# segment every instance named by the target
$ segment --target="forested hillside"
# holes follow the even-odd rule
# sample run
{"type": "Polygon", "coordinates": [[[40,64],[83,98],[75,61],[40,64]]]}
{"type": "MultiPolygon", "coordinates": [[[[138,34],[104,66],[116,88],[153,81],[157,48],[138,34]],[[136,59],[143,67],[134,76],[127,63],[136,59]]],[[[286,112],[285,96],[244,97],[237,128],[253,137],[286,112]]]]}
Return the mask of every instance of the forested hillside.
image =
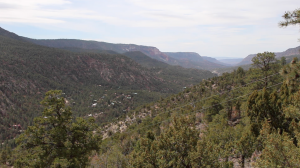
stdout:
{"type": "MultiPolygon", "coordinates": [[[[64,91],[70,103],[76,110],[77,114],[86,115],[90,112],[94,111],[105,112],[103,108],[89,109],[92,104],[101,101],[107,102],[120,86],[123,89],[117,93],[122,95],[127,92],[130,94],[134,91],[125,91],[128,90],[141,90],[154,91],[153,95],[147,95],[152,100],[161,96],[159,92],[169,93],[171,90],[164,84],[164,80],[152,74],[132,60],[124,56],[116,56],[104,54],[76,54],[60,50],[37,46],[29,43],[23,42],[0,36],[1,50],[1,64],[0,68],[1,84],[1,104],[0,108],[1,112],[1,140],[10,139],[17,134],[7,135],[13,130],[20,131],[30,125],[32,120],[40,110],[39,103],[43,94],[47,91],[53,89],[59,89],[64,91]]],[[[124,107],[119,105],[123,110],[133,105],[129,103],[124,107]]]]}
{"type": "Polygon", "coordinates": [[[159,77],[174,82],[169,84],[170,86],[175,85],[171,87],[174,87],[179,84],[181,86],[183,86],[180,91],[181,91],[183,87],[188,87],[192,85],[200,83],[203,79],[207,79],[208,76],[212,77],[211,72],[207,71],[199,70],[201,69],[184,68],[180,66],[173,66],[156,60],[151,58],[140,52],[127,52],[123,54],[134,60],[141,65],[147,68],[159,77]]]}
{"type": "MultiPolygon", "coordinates": [[[[95,115],[99,115],[98,120],[102,122],[107,121],[120,115],[139,105],[156,100],[168,94],[179,92],[188,82],[182,82],[180,77],[164,79],[143,67],[128,57],[119,54],[101,53],[76,53],[50,48],[40,46],[2,36],[0,36],[1,48],[1,66],[0,70],[1,82],[1,102],[0,106],[1,116],[1,140],[9,139],[15,136],[32,123],[32,119],[37,116],[40,109],[39,102],[46,91],[53,89],[63,90],[69,103],[74,109],[75,114],[83,116],[91,114],[95,115]]],[[[197,83],[204,78],[213,76],[213,73],[197,70],[203,74],[198,73],[197,83]]]]}
{"type": "Polygon", "coordinates": [[[272,68],[266,71],[254,67],[247,72],[241,68],[231,73],[225,73],[221,76],[212,78],[203,82],[180,93],[138,108],[133,111],[131,116],[125,116],[118,121],[104,127],[104,138],[106,138],[102,143],[105,147],[101,150],[101,154],[94,157],[93,164],[103,166],[107,164],[112,167],[156,167],[164,167],[169,166],[188,167],[250,167],[250,165],[257,167],[280,166],[284,167],[289,164],[296,166],[299,160],[290,157],[298,150],[296,141],[290,141],[289,138],[296,138],[299,124],[297,118],[299,111],[298,103],[299,89],[298,75],[293,74],[300,74],[299,63],[296,59],[284,67],[278,63],[270,63],[272,68]],[[289,156],[286,161],[283,157],[284,155],[289,156]],[[277,72],[281,69],[281,75],[277,72]],[[279,155],[274,157],[273,153],[279,155]],[[285,145],[286,149],[282,149],[285,145]]]}
{"type": "MultiPolygon", "coordinates": [[[[129,52],[126,52],[121,54],[130,58],[141,65],[142,67],[147,68],[150,72],[163,79],[167,81],[169,81],[168,86],[172,85],[171,88],[173,88],[175,94],[176,93],[182,90],[183,87],[187,87],[196,84],[209,77],[215,76],[216,75],[208,71],[204,70],[188,68],[184,68],[180,66],[170,65],[152,58],[139,51],[133,51],[129,52]]],[[[119,55],[113,51],[107,50],[96,50],[76,48],[63,48],[66,50],[83,53],[87,52],[90,53],[105,53],[119,55]]]]}
{"type": "MultiPolygon", "coordinates": [[[[282,63],[273,61],[276,56],[272,53],[261,53],[251,69],[247,71],[241,68],[231,73],[225,73],[221,76],[211,78],[200,83],[179,93],[139,107],[120,117],[111,123],[105,124],[99,128],[102,136],[101,148],[97,154],[90,153],[92,166],[109,167],[238,167],[274,167],[278,166],[285,167],[289,164],[293,167],[297,167],[299,159],[293,154],[298,151],[297,143],[299,122],[297,118],[300,110],[298,106],[300,64],[297,59],[286,65],[282,63]],[[268,68],[259,67],[264,59],[269,59],[268,68]],[[285,158],[282,156],[290,156],[285,158]]],[[[8,158],[16,165],[34,164],[39,162],[28,162],[30,155],[20,153],[16,154],[12,151],[8,158]],[[22,161],[18,158],[28,158],[22,161]]],[[[22,145],[29,144],[25,141],[17,141],[22,145]]],[[[30,150],[38,150],[34,147],[29,147],[30,150]]],[[[34,130],[28,130],[27,135],[34,130]]],[[[74,164],[72,160],[69,160],[70,164],[74,164]]],[[[6,148],[7,154],[10,149],[6,148]]]]}

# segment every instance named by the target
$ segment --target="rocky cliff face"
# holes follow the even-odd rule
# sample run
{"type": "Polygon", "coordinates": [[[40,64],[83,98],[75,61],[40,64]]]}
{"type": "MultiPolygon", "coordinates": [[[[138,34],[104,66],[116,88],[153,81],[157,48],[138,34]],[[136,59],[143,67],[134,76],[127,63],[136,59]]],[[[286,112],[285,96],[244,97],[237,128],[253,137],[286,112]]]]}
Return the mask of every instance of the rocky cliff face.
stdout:
{"type": "Polygon", "coordinates": [[[158,49],[155,47],[143,46],[133,45],[129,46],[125,44],[123,44],[123,51],[122,53],[134,51],[139,51],[151,57],[152,58],[171,64],[176,64],[177,60],[175,60],[171,58],[167,55],[163,53],[158,49]]]}
{"type": "MultiPolygon", "coordinates": [[[[277,58],[290,56],[295,55],[299,55],[300,53],[300,46],[297,47],[288,49],[286,51],[282,52],[277,52],[275,53],[277,58]]],[[[242,60],[238,65],[242,65],[251,64],[252,62],[251,63],[252,58],[256,56],[256,54],[251,54],[249,55],[242,60]]]]}
{"type": "Polygon", "coordinates": [[[160,50],[155,47],[148,46],[144,46],[132,44],[116,44],[101,42],[93,41],[89,41],[70,39],[66,39],[46,40],[39,40],[27,38],[23,38],[30,42],[40,45],[49,47],[60,48],[80,48],[84,49],[103,50],[111,50],[120,53],[122,53],[134,51],[139,51],[151,57],[152,58],[165,62],[172,65],[178,65],[178,61],[161,52],[160,50]]]}

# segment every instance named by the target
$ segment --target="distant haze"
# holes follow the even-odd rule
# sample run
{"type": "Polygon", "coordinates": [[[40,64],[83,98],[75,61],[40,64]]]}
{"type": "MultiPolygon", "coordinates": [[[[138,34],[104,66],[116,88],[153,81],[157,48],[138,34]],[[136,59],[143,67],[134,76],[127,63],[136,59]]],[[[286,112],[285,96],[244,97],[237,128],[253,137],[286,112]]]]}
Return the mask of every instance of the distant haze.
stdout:
{"type": "Polygon", "coordinates": [[[218,60],[222,60],[231,59],[243,59],[243,57],[238,58],[234,57],[214,57],[218,60]]]}
{"type": "Polygon", "coordinates": [[[218,59],[219,61],[230,65],[235,65],[239,63],[244,59],[242,58],[229,58],[225,59],[218,59]]]}

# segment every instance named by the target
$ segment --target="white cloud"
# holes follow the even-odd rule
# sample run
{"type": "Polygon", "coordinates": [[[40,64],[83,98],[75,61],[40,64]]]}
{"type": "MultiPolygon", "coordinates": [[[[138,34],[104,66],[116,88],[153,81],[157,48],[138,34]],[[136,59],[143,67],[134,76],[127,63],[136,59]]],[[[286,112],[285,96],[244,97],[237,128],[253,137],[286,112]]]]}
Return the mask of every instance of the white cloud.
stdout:
{"type": "MultiPolygon", "coordinates": [[[[132,43],[156,46],[163,51],[192,51],[199,52],[200,55],[225,56],[230,56],[234,55],[239,56],[257,52],[263,49],[273,51],[274,49],[281,50],[298,45],[297,40],[299,32],[297,27],[293,27],[285,29],[279,29],[278,24],[284,12],[292,10],[300,6],[300,0],[198,0],[147,0],[112,0],[108,1],[100,0],[87,0],[83,1],[73,0],[0,0],[0,23],[13,23],[33,26],[45,29],[68,29],[93,34],[94,38],[103,41],[119,43],[132,43]]],[[[73,38],[77,38],[75,33],[73,38]]]]}
{"type": "Polygon", "coordinates": [[[213,0],[209,1],[205,0],[156,0],[147,1],[143,0],[118,0],[112,1],[113,5],[108,2],[100,1],[86,1],[87,4],[81,3],[77,5],[78,1],[60,0],[26,0],[21,1],[11,0],[0,0],[0,22],[28,22],[45,23],[49,22],[49,24],[65,22],[68,19],[81,19],[96,20],[104,22],[108,24],[135,27],[154,27],[158,28],[187,27],[202,25],[219,25],[223,24],[230,25],[251,25],[260,23],[267,19],[273,18],[282,15],[283,11],[294,9],[295,5],[300,4],[300,2],[293,0],[254,0],[250,1],[242,0],[213,0]],[[100,10],[95,9],[88,9],[89,3],[94,3],[102,7],[100,10]],[[127,2],[127,9],[122,8],[123,2],[127,2]]]}

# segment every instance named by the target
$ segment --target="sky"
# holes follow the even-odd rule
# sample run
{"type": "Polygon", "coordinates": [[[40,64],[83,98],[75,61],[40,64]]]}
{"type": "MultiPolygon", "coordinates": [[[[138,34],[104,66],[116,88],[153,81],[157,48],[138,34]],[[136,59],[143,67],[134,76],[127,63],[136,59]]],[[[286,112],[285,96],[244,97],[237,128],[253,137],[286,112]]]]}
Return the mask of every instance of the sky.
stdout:
{"type": "Polygon", "coordinates": [[[160,51],[167,52],[196,52],[203,56],[208,56],[218,58],[230,57],[235,58],[243,58],[248,55],[266,51],[275,52],[279,52],[299,46],[300,30],[300,26],[291,26],[284,28],[279,28],[278,23],[283,20],[282,15],[287,11],[292,11],[300,7],[300,0],[294,0],[178,0],[84,0],[0,0],[0,27],[22,36],[38,39],[79,39],[101,41],[115,43],[136,44],[157,47],[160,51]]]}

